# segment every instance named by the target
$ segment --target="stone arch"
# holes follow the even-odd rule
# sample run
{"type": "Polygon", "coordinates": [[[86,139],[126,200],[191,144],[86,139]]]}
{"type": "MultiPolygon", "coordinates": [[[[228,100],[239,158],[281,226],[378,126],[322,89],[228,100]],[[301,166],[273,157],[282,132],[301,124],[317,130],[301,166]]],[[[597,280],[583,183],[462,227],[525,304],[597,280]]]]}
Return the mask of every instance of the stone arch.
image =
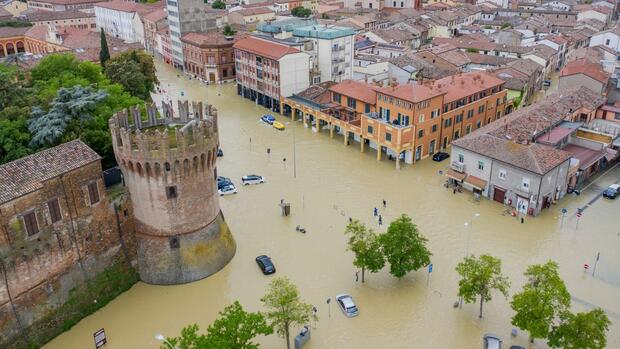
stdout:
{"type": "Polygon", "coordinates": [[[166,173],[169,173],[171,170],[171,166],[169,162],[165,162],[164,167],[164,171],[165,169],[166,173]]]}
{"type": "Polygon", "coordinates": [[[0,58],[5,57],[5,54],[4,47],[1,43],[0,45],[0,58]]]}
{"type": "Polygon", "coordinates": [[[136,167],[137,173],[138,171],[139,176],[142,176],[143,174],[143,168],[140,162],[137,162],[136,167]]]}
{"type": "Polygon", "coordinates": [[[198,173],[199,161],[198,157],[196,156],[194,156],[192,161],[192,165],[194,173],[196,174],[198,173]]]}
{"type": "Polygon", "coordinates": [[[187,158],[183,160],[183,173],[184,177],[188,177],[190,174],[190,164],[188,159],[187,158]]]}
{"type": "Polygon", "coordinates": [[[22,41],[17,41],[16,44],[16,50],[18,53],[22,53],[26,52],[25,49],[24,42],[22,41]]]}
{"type": "Polygon", "coordinates": [[[127,165],[127,167],[132,173],[134,169],[132,161],[129,161],[127,165]]]}
{"type": "Polygon", "coordinates": [[[161,174],[161,167],[159,163],[155,163],[154,166],[154,174],[156,178],[160,178],[159,177],[161,174]]]}
{"type": "Polygon", "coordinates": [[[151,166],[149,162],[147,162],[145,166],[146,176],[148,177],[152,177],[152,175],[153,175],[151,166]]]}
{"type": "Polygon", "coordinates": [[[207,164],[208,168],[211,168],[212,164],[212,154],[211,150],[208,151],[207,160],[207,164]]]}
{"type": "Polygon", "coordinates": [[[212,155],[213,159],[212,157],[212,163],[214,167],[217,159],[217,151],[218,147],[214,148],[212,155]]]}
{"type": "Polygon", "coordinates": [[[177,159],[174,163],[174,174],[175,178],[179,178],[180,176],[180,161],[178,160],[177,159]]]}
{"type": "Polygon", "coordinates": [[[203,153],[202,152],[200,159],[200,163],[202,170],[204,170],[206,165],[206,155],[203,153]]]}
{"type": "Polygon", "coordinates": [[[7,55],[10,55],[15,54],[15,47],[13,43],[7,43],[6,45],[6,49],[7,55]]]}

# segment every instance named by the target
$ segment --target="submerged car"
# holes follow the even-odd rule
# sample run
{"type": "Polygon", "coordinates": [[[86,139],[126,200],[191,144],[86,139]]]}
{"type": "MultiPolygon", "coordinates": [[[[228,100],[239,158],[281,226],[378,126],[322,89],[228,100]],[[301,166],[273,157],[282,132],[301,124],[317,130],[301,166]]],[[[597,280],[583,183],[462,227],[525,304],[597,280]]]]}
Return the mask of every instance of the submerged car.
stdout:
{"type": "Polygon", "coordinates": [[[276,271],[275,267],[271,260],[271,258],[265,255],[261,255],[257,257],[256,258],[256,262],[259,267],[264,275],[267,275],[275,273],[276,271]]]}
{"type": "Polygon", "coordinates": [[[487,349],[501,349],[501,343],[502,343],[501,339],[497,336],[493,334],[486,334],[483,336],[484,342],[484,348],[487,349]]]}
{"type": "Polygon", "coordinates": [[[618,184],[611,184],[603,193],[603,197],[611,199],[615,199],[618,194],[620,194],[620,185],[618,184]]]}
{"type": "Polygon", "coordinates": [[[223,157],[224,155],[224,154],[221,148],[219,149],[218,149],[217,153],[217,157],[223,157]]]}
{"type": "Polygon", "coordinates": [[[353,300],[353,299],[350,295],[346,294],[340,294],[336,296],[336,300],[343,313],[346,317],[354,317],[358,315],[359,311],[353,300]]]}
{"type": "Polygon", "coordinates": [[[275,117],[272,115],[268,114],[261,116],[261,121],[262,121],[272,126],[275,121],[275,117]]]}
{"type": "Polygon", "coordinates": [[[284,130],[285,128],[284,124],[281,123],[277,121],[276,121],[273,123],[273,127],[278,130],[284,130]]]}
{"type": "Polygon", "coordinates": [[[218,190],[228,185],[232,185],[233,184],[230,178],[225,177],[221,176],[218,176],[217,178],[218,190]]]}
{"type": "Polygon", "coordinates": [[[447,153],[443,152],[439,152],[435,154],[434,153],[433,158],[432,156],[433,161],[440,162],[444,160],[445,159],[449,158],[451,156],[447,153]]]}
{"type": "Polygon", "coordinates": [[[235,186],[231,183],[232,184],[227,184],[222,187],[223,188],[218,188],[218,192],[220,196],[235,194],[237,194],[237,190],[235,186]]]}
{"type": "Polygon", "coordinates": [[[244,185],[255,184],[265,183],[265,179],[263,176],[257,175],[248,175],[242,177],[242,181],[244,185]]]}

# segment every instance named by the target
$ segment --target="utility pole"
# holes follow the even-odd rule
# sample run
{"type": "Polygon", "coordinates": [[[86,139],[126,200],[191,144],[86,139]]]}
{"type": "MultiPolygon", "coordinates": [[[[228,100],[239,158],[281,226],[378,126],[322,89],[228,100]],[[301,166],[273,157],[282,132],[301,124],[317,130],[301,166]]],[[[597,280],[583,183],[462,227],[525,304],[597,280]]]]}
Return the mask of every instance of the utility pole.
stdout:
{"type": "Polygon", "coordinates": [[[595,274],[596,269],[598,262],[600,258],[600,252],[598,252],[596,258],[592,273],[592,276],[596,275],[595,274]]]}

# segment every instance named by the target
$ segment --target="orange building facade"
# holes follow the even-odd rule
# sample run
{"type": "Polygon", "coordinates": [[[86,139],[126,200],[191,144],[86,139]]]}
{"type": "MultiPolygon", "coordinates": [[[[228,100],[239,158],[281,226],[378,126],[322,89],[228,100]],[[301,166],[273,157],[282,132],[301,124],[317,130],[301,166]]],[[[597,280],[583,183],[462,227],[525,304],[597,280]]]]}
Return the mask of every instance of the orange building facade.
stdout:
{"type": "Polygon", "coordinates": [[[321,107],[294,97],[282,98],[281,110],[295,119],[300,118],[320,132],[322,128],[327,128],[333,138],[334,133],[344,135],[344,144],[349,144],[351,139],[359,142],[361,151],[365,150],[366,146],[377,150],[377,159],[381,161],[382,153],[395,160],[398,169],[402,160],[408,163],[413,163],[432,155],[449,146],[451,142],[503,116],[507,100],[507,91],[503,89],[504,81],[484,72],[460,73],[443,79],[424,83],[400,85],[394,83],[384,86],[371,85],[363,82],[348,80],[330,87],[331,103],[321,107]]]}

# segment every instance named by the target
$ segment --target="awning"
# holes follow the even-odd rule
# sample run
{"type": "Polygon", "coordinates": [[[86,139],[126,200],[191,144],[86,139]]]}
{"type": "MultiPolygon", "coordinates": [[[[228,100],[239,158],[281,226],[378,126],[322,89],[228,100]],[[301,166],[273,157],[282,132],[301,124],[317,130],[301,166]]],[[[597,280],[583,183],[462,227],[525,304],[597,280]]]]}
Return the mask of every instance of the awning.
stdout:
{"type": "Polygon", "coordinates": [[[450,168],[450,169],[447,170],[446,175],[446,176],[451,178],[457,181],[463,181],[466,177],[467,176],[465,173],[461,173],[454,170],[450,168]]]}
{"type": "Polygon", "coordinates": [[[488,182],[475,176],[469,175],[465,180],[465,182],[469,184],[473,187],[480,190],[484,190],[488,182]]]}

